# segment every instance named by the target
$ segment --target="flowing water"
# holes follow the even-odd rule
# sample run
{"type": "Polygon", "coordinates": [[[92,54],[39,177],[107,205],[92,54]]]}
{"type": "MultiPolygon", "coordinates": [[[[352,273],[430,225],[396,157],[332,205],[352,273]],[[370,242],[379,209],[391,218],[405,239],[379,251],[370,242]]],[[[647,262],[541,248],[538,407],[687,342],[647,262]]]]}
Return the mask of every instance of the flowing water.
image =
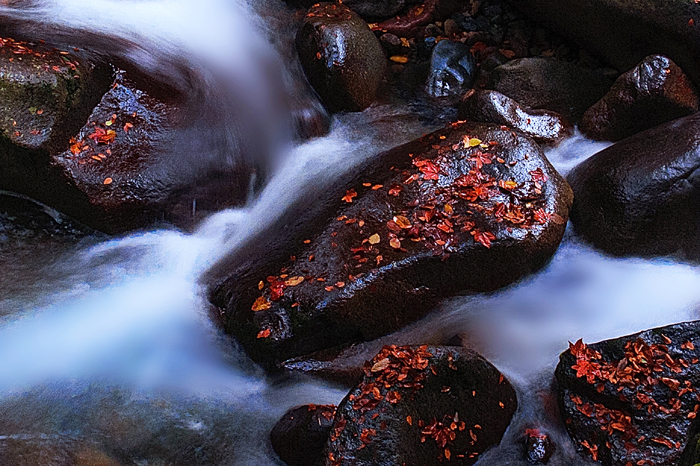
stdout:
{"type": "MultiPolygon", "coordinates": [[[[3,277],[0,298],[0,449],[9,446],[59,457],[66,450],[80,450],[86,458],[102,451],[128,465],[281,465],[268,445],[268,431],[285,410],[300,403],[339,403],[346,391],[309,378],[269,379],[210,321],[201,276],[279,218],[297,201],[313,197],[316,180],[339,177],[352,166],[382,150],[419,136],[432,127],[403,104],[390,104],[335,118],[330,135],[295,146],[277,138],[287,116],[277,103],[278,84],[267,68],[276,65],[289,100],[310,100],[294,85],[294,64],[289,55],[289,14],[275,2],[179,1],[56,0],[43,2],[6,2],[0,13],[26,35],[42,33],[84,46],[97,36],[103,44],[116,41],[123,59],[177,87],[183,60],[198,73],[197,95],[219,110],[216,131],[223,137],[205,157],[233,164],[250,141],[235,123],[243,119],[257,129],[252,136],[273,138],[265,164],[272,173],[261,192],[244,208],[221,212],[206,219],[193,234],[161,229],[55,252],[51,257],[16,256],[29,264],[11,277],[3,277]],[[247,104],[234,110],[221,107],[220,94],[230,92],[247,104]]],[[[549,386],[559,353],[578,337],[590,342],[695,318],[700,296],[700,268],[667,260],[617,259],[602,255],[579,241],[570,230],[550,264],[541,272],[497,293],[448,299],[427,318],[395,335],[403,342],[445,342],[458,335],[466,345],[475,348],[509,376],[519,392],[520,408],[501,446],[482,456],[478,465],[524,464],[520,441],[524,427],[541,426],[549,431],[558,445],[550,464],[583,464],[552,414],[549,386]]],[[[606,145],[575,136],[547,154],[562,174],[606,145]]],[[[173,152],[181,165],[193,160],[173,152]]]]}

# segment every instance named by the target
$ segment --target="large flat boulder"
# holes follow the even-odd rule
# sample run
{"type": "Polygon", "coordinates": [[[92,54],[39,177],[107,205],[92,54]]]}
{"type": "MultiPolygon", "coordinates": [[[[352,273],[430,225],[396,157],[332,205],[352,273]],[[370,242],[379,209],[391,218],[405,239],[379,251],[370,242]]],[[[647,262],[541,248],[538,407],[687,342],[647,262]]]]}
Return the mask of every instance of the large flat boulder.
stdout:
{"type": "MultiPolygon", "coordinates": [[[[572,199],[570,188],[548,162],[538,145],[528,137],[507,128],[488,124],[458,122],[422,138],[381,154],[349,175],[346,182],[327,189],[313,205],[320,210],[312,217],[304,217],[301,227],[306,235],[286,247],[268,250],[267,261],[258,260],[233,270],[212,288],[211,300],[220,311],[225,331],[235,335],[253,358],[269,367],[293,357],[390,333],[426,315],[442,299],[460,292],[496,290],[544,266],[556,250],[563,235],[572,199]]],[[[291,229],[289,238],[298,237],[291,229]]]]}

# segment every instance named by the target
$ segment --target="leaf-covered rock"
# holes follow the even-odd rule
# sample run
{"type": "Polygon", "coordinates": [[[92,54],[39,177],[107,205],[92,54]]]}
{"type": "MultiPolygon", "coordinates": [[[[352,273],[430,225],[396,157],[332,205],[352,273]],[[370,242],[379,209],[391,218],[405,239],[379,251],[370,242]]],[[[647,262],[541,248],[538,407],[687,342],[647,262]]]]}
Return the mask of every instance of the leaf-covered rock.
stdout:
{"type": "Polygon", "coordinates": [[[445,464],[468,465],[475,463],[483,452],[499,443],[517,407],[516,393],[506,378],[493,366],[480,355],[460,347],[402,346],[385,346],[379,354],[365,364],[363,381],[348,394],[338,406],[326,453],[326,466],[391,466],[405,464],[417,464],[429,466],[445,464]]]}
{"type": "Polygon", "coordinates": [[[496,91],[482,90],[477,90],[462,103],[459,110],[460,118],[470,120],[505,125],[523,132],[541,144],[556,144],[573,133],[573,126],[565,119],[555,112],[544,110],[529,110],[525,109],[512,99],[496,91]]]}
{"type": "Polygon", "coordinates": [[[609,254],[651,256],[675,254],[684,258],[697,260],[700,256],[697,245],[700,239],[697,223],[700,216],[700,179],[697,174],[700,163],[700,140],[696,137],[700,130],[700,114],[694,114],[634,135],[594,155],[573,169],[567,178],[575,193],[571,218],[576,232],[586,240],[609,254]]]}
{"type": "Polygon", "coordinates": [[[254,359],[269,366],[293,357],[388,334],[426,315],[441,299],[464,291],[488,291],[500,288],[545,265],[556,250],[563,235],[572,199],[570,188],[546,159],[538,145],[526,136],[495,125],[461,122],[375,157],[348,177],[347,182],[325,192],[314,204],[324,208],[305,222],[307,237],[275,253],[286,261],[257,261],[242,269],[234,269],[213,289],[212,301],[220,310],[225,329],[235,336],[254,359]]]}
{"type": "Polygon", "coordinates": [[[634,68],[620,76],[607,94],[584,113],[580,125],[581,131],[588,137],[594,139],[616,141],[675,119],[696,113],[699,107],[698,96],[694,86],[690,80],[674,62],[662,55],[653,55],[646,58],[634,68]]]}
{"type": "Polygon", "coordinates": [[[678,465],[697,428],[696,416],[700,407],[698,392],[700,385],[700,324],[696,321],[658,328],[619,338],[588,345],[579,340],[561,355],[556,371],[559,400],[567,429],[582,454],[607,466],[647,465],[668,466],[678,465]]]}

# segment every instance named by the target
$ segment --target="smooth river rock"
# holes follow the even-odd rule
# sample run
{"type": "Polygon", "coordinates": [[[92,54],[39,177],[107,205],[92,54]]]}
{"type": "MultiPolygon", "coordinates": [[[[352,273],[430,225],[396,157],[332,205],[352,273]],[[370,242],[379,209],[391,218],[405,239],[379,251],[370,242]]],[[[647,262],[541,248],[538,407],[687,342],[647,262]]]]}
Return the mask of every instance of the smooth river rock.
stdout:
{"type": "Polygon", "coordinates": [[[573,169],[567,177],[575,195],[571,218],[576,231],[583,239],[610,254],[621,256],[636,255],[643,256],[676,255],[683,259],[700,260],[700,227],[700,178],[698,174],[700,163],[700,114],[694,114],[634,135],[594,155],[573,169]]]}
{"type": "Polygon", "coordinates": [[[324,448],[328,440],[336,410],[336,406],[330,405],[318,405],[310,404],[293,408],[286,412],[273,428],[270,434],[270,439],[274,450],[285,463],[291,466],[307,466],[318,465],[322,463],[324,448]]]}
{"type": "Polygon", "coordinates": [[[484,90],[477,90],[464,100],[459,109],[459,117],[463,119],[505,125],[516,129],[533,138],[537,143],[555,145],[573,133],[573,126],[563,117],[555,112],[544,110],[526,110],[514,100],[496,91],[484,90]]]}
{"type": "Polygon", "coordinates": [[[302,222],[308,236],[282,250],[285,260],[258,260],[243,269],[233,269],[219,283],[213,283],[211,302],[218,308],[224,329],[236,337],[253,359],[269,368],[286,359],[391,333],[426,315],[443,298],[467,291],[490,291],[504,286],[546,265],[560,243],[572,201],[571,190],[532,139],[501,126],[459,122],[408,144],[380,154],[348,176],[347,181],[323,192],[313,206],[322,210],[302,222]]]}
{"type": "Polygon", "coordinates": [[[338,406],[326,453],[325,466],[390,466],[408,464],[435,466],[446,464],[473,465],[483,452],[499,443],[517,407],[516,393],[507,379],[492,365],[478,354],[460,347],[434,347],[426,346],[387,346],[364,367],[365,376],[361,383],[348,394],[338,406]]]}
{"type": "Polygon", "coordinates": [[[425,89],[428,95],[435,98],[452,97],[461,96],[466,91],[472,88],[477,71],[477,63],[468,46],[460,42],[446,40],[442,40],[432,49],[428,78],[425,89]]]}
{"type": "Polygon", "coordinates": [[[620,76],[607,94],[584,113],[580,125],[581,132],[591,139],[617,141],[666,122],[692,114],[698,111],[699,106],[698,97],[695,87],[690,80],[674,62],[662,55],[653,55],[646,58],[633,69],[620,76]]]}
{"type": "Polygon", "coordinates": [[[309,81],[319,95],[329,111],[361,111],[373,103],[377,98],[379,89],[386,76],[387,70],[387,61],[380,43],[368,26],[359,16],[343,4],[329,3],[320,3],[311,7],[305,17],[305,21],[296,38],[296,47],[303,67],[309,81]]]}
{"type": "Polygon", "coordinates": [[[588,108],[604,96],[613,83],[601,73],[553,58],[533,57],[512,60],[496,68],[490,73],[487,88],[497,91],[513,99],[523,106],[532,109],[543,109],[557,112],[573,122],[577,122],[588,108]]]}
{"type": "Polygon", "coordinates": [[[689,444],[694,445],[692,437],[697,431],[696,416],[700,407],[698,392],[700,385],[700,323],[696,321],[658,328],[619,338],[588,345],[580,340],[562,354],[555,373],[559,400],[566,427],[581,454],[606,466],[648,465],[669,466],[693,464],[681,459],[689,444]]]}
{"type": "Polygon", "coordinates": [[[654,54],[665,54],[688,74],[696,85],[700,85],[700,28],[700,5],[688,0],[583,0],[572,2],[556,0],[510,0],[512,4],[537,21],[576,42],[584,49],[596,55],[623,72],[632,68],[647,56],[654,54]]]}

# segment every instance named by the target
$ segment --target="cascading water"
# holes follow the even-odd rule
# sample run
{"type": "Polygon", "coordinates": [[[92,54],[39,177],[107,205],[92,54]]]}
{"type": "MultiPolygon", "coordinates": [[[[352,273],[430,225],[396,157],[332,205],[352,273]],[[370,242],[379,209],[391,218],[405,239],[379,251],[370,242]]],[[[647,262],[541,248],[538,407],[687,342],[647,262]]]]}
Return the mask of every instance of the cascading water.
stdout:
{"type": "MultiPolygon", "coordinates": [[[[273,174],[260,194],[245,208],[221,212],[207,219],[193,235],[172,231],[153,231],[108,241],[64,254],[51,264],[26,268],[32,272],[4,279],[0,303],[0,442],[26,442],[28,451],[48,448],[57,455],[73,444],[82,451],[104,451],[127,464],[280,465],[266,439],[272,425],[287,408],[302,403],[338,403],[346,391],[312,379],[270,380],[211,324],[201,276],[224,257],[231,256],[254,234],[264,231],[296,202],[314,198],[315,180],[339,177],[352,166],[382,150],[414,138],[430,129],[402,106],[389,105],[335,118],[330,135],[281,150],[273,174]]],[[[546,392],[558,355],[572,339],[595,341],[694,318],[700,298],[700,269],[668,260],[616,259],[602,255],[578,241],[570,231],[550,264],[543,271],[495,294],[459,297],[446,301],[431,316],[396,335],[405,343],[444,342],[457,335],[504,371],[519,389],[520,408],[502,444],[479,459],[479,464],[525,464],[516,446],[525,427],[547,425],[559,446],[550,464],[584,464],[555,420],[545,416],[546,392]]],[[[183,62],[201,74],[195,96],[211,100],[230,90],[246,100],[245,115],[267,123],[278,118],[277,90],[260,61],[279,64],[290,57],[277,58],[262,38],[275,28],[265,26],[277,20],[278,5],[209,0],[205,2],[170,1],[92,2],[65,0],[1,9],[0,14],[28,28],[81,44],[96,37],[119,40],[122,58],[156,77],[180,86],[178,69],[183,62]]],[[[577,135],[547,154],[562,174],[605,145],[592,143],[577,135]]],[[[211,158],[224,152],[234,161],[242,147],[233,109],[211,104],[219,110],[217,126],[227,143],[206,155],[211,158]]],[[[197,157],[175,152],[178,163],[185,167],[197,157]]],[[[184,131],[183,138],[200,126],[194,125],[184,131]]]]}

